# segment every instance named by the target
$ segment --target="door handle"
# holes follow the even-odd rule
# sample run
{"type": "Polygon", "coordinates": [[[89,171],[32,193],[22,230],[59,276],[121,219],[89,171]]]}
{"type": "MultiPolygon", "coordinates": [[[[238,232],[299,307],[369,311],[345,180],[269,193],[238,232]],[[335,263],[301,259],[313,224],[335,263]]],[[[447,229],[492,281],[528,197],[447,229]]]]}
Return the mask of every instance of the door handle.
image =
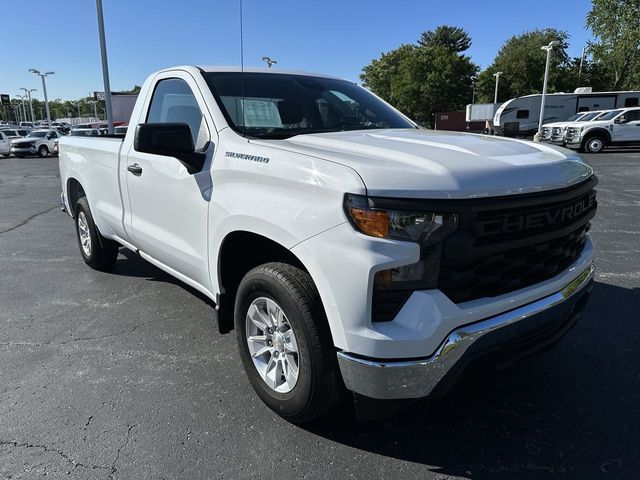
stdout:
{"type": "Polygon", "coordinates": [[[135,175],[140,176],[142,173],[142,167],[140,167],[138,163],[134,163],[133,165],[129,165],[127,166],[127,170],[135,175]]]}

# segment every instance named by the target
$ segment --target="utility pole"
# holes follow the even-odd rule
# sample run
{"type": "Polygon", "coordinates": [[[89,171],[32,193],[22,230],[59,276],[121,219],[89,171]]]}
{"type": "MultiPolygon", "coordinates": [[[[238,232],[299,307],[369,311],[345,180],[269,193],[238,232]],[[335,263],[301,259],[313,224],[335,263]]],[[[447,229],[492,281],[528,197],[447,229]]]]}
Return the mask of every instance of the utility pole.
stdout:
{"type": "Polygon", "coordinates": [[[108,129],[108,134],[113,134],[113,119],[109,78],[108,63],[106,45],[104,23],[103,15],[102,0],[96,0],[99,33],[103,74],[104,87],[105,91],[105,111],[107,119],[108,129]]]}
{"type": "Polygon", "coordinates": [[[547,45],[541,47],[542,50],[546,50],[546,61],[542,95],[538,129],[537,133],[534,136],[534,141],[540,142],[541,130],[543,125],[544,119],[547,88],[547,87],[550,64],[551,53],[554,47],[560,45],[560,42],[556,40],[551,42],[547,45]]]}

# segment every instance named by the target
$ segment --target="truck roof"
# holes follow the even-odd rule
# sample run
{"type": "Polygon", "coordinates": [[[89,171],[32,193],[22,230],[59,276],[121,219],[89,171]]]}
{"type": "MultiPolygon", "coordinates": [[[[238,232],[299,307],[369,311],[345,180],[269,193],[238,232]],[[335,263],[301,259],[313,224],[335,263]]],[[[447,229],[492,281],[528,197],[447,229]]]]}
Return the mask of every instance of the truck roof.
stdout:
{"type": "MultiPolygon", "coordinates": [[[[244,67],[243,71],[246,73],[291,74],[297,75],[312,76],[342,80],[346,80],[340,77],[319,73],[302,71],[281,69],[261,67],[244,67]]],[[[238,66],[202,66],[195,66],[204,72],[240,72],[243,70],[238,66]]]]}

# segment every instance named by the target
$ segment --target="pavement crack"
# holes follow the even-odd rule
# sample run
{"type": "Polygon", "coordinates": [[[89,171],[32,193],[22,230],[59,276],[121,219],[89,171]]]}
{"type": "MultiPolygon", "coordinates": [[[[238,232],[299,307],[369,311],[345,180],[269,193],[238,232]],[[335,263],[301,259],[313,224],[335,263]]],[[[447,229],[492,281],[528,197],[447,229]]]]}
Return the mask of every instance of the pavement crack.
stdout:
{"type": "Polygon", "coordinates": [[[121,452],[129,443],[132,430],[138,425],[136,424],[132,425],[127,425],[128,429],[126,433],[125,439],[122,445],[119,446],[116,453],[116,456],[110,468],[112,472],[108,475],[111,480],[117,471],[116,465],[119,460],[121,452]]]}
{"type": "Polygon", "coordinates": [[[62,451],[45,445],[33,444],[27,442],[23,442],[0,440],[0,446],[7,446],[16,448],[39,449],[47,453],[52,453],[56,454],[72,465],[74,469],[78,467],[88,469],[105,469],[109,470],[111,468],[102,466],[81,463],[73,459],[68,455],[62,451]]]}
{"type": "Polygon", "coordinates": [[[43,215],[52,211],[60,207],[56,206],[55,206],[48,209],[32,215],[27,218],[21,222],[15,225],[4,230],[0,230],[0,235],[9,232],[25,225],[32,220],[37,217],[43,215]]]}

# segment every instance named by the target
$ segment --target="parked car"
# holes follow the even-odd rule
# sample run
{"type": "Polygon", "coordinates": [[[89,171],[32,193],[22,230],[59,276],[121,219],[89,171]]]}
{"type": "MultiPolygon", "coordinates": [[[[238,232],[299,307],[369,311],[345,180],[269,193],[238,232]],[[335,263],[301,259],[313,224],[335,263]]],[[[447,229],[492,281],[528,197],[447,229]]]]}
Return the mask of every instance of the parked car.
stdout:
{"type": "Polygon", "coordinates": [[[35,130],[29,133],[26,137],[12,141],[11,149],[11,153],[18,157],[23,157],[36,154],[41,157],[45,157],[54,151],[54,141],[63,136],[55,129],[46,130],[35,130]]]}
{"type": "Polygon", "coordinates": [[[11,147],[11,139],[12,138],[7,135],[5,130],[0,130],[0,154],[6,156],[4,157],[9,157],[11,152],[10,153],[11,147]]]}
{"type": "Polygon", "coordinates": [[[98,136],[101,134],[99,130],[94,128],[77,128],[71,130],[69,135],[74,136],[98,136]]]}
{"type": "Polygon", "coordinates": [[[23,129],[29,130],[30,131],[34,129],[35,127],[34,123],[33,122],[23,121],[24,122],[20,122],[19,126],[23,129]]]}
{"type": "Polygon", "coordinates": [[[596,119],[609,110],[602,111],[582,112],[571,117],[563,122],[556,122],[545,124],[541,130],[541,141],[548,142],[559,145],[563,144],[567,127],[575,123],[591,121],[596,119]]]}
{"type": "Polygon", "coordinates": [[[600,153],[605,147],[625,145],[640,145],[640,107],[611,110],[601,115],[595,120],[583,124],[577,123],[567,127],[565,139],[566,147],[592,153],[600,153]]]}
{"type": "Polygon", "coordinates": [[[71,128],[71,127],[68,123],[62,122],[53,122],[51,126],[59,131],[64,134],[68,134],[71,128]]]}
{"type": "Polygon", "coordinates": [[[13,140],[13,139],[20,138],[27,136],[29,132],[27,130],[19,129],[3,129],[2,131],[9,137],[13,140]]]}
{"type": "Polygon", "coordinates": [[[80,253],[89,267],[107,271],[116,261],[121,244],[208,297],[216,304],[218,326],[223,333],[235,328],[241,362],[256,393],[274,411],[293,422],[305,422],[324,414],[339,403],[345,386],[361,398],[409,400],[443,393],[470,361],[484,356],[506,364],[555,343],[574,325],[591,291],[595,251],[587,230],[596,210],[595,175],[576,153],[526,141],[426,130],[356,83],[329,77],[262,69],[178,67],[154,73],[143,84],[125,137],[60,138],[61,202],[75,223],[80,253]]]}

